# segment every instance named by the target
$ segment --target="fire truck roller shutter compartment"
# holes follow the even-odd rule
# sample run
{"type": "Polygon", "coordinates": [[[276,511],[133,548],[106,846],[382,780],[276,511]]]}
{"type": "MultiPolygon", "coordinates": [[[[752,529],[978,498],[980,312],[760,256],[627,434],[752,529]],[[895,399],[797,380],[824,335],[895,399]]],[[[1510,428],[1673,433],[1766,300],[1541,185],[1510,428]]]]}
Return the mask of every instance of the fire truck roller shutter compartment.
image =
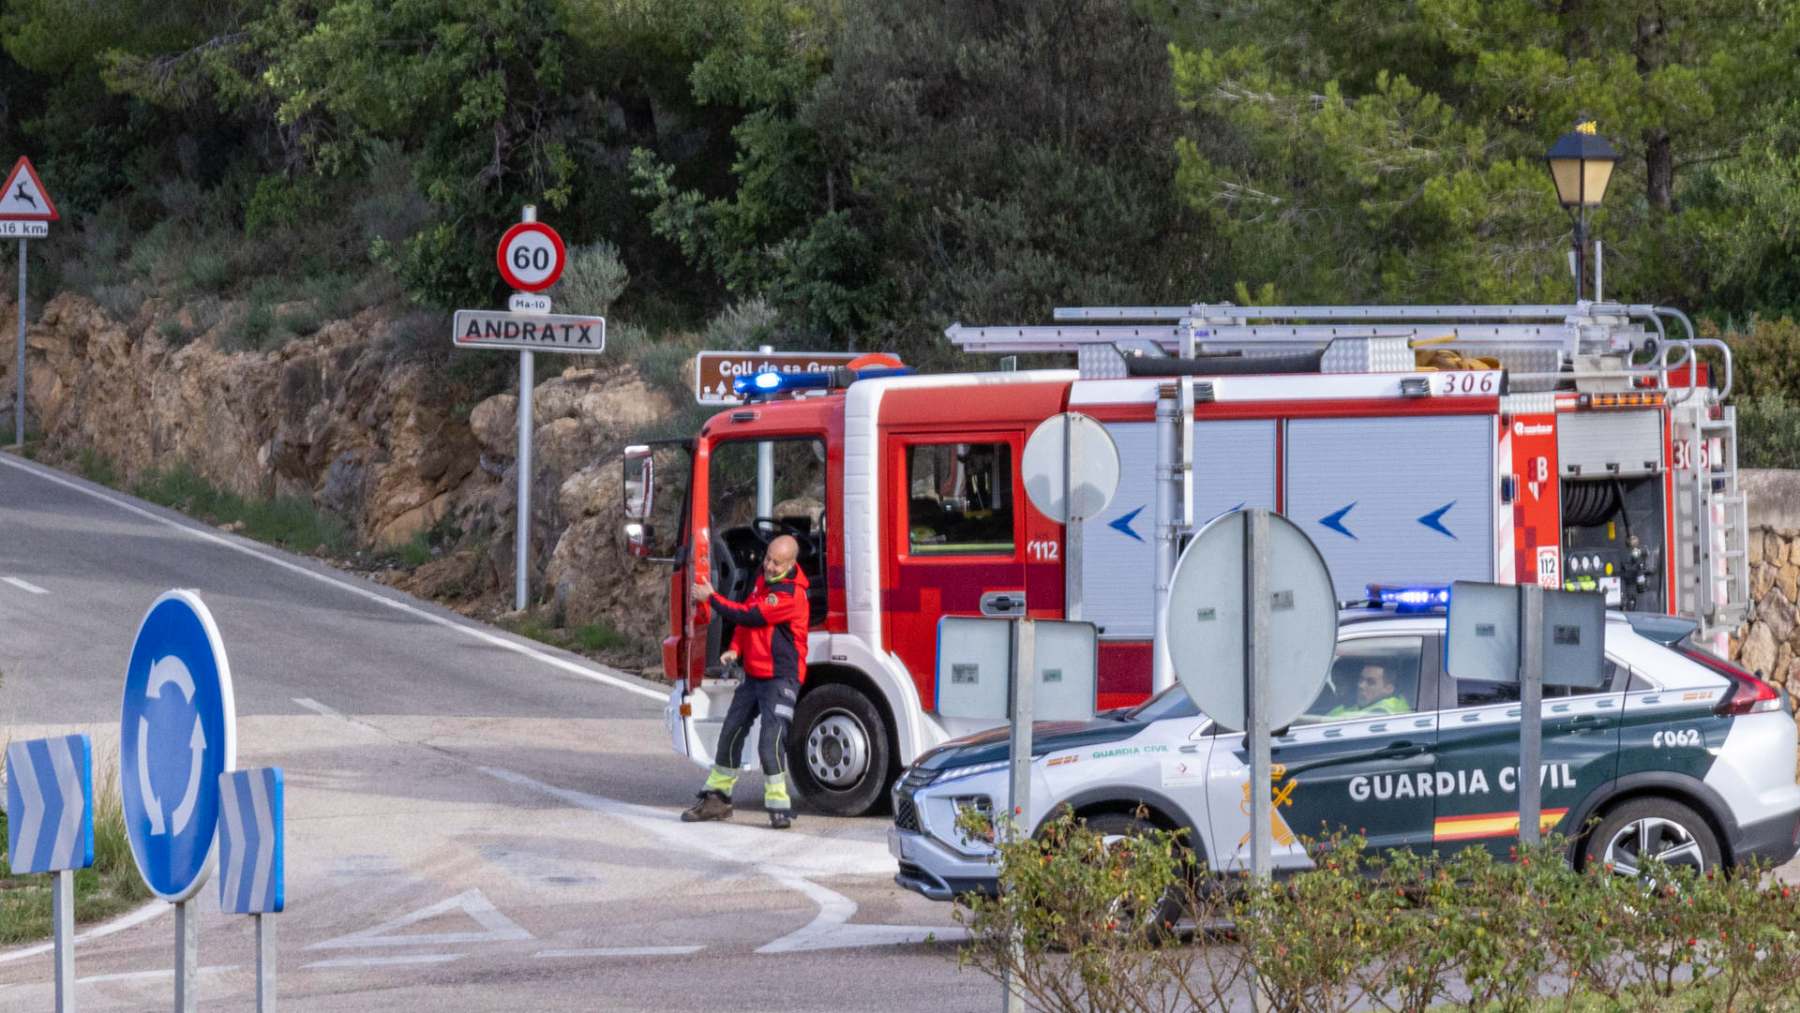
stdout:
{"type": "MultiPolygon", "coordinates": [[[[1084,521],[1083,595],[1085,618],[1100,627],[1108,640],[1151,640],[1153,635],[1147,576],[1154,572],[1155,479],[1157,470],[1155,424],[1131,422],[1107,426],[1121,455],[1119,487],[1103,516],[1084,521]]],[[[1236,509],[1275,507],[1276,422],[1269,420],[1196,422],[1194,426],[1193,483],[1195,531],[1217,515],[1236,509]]]]}
{"type": "Polygon", "coordinates": [[[1666,567],[1663,473],[1664,429],[1661,411],[1606,411],[1567,412],[1557,416],[1558,468],[1561,479],[1563,589],[1603,593],[1607,606],[1632,611],[1663,611],[1666,567]]]}
{"type": "Polygon", "coordinates": [[[1495,566],[1495,422],[1491,415],[1291,420],[1287,426],[1285,514],[1306,531],[1324,556],[1341,600],[1361,599],[1368,583],[1401,580],[1492,580],[1495,566]]]}

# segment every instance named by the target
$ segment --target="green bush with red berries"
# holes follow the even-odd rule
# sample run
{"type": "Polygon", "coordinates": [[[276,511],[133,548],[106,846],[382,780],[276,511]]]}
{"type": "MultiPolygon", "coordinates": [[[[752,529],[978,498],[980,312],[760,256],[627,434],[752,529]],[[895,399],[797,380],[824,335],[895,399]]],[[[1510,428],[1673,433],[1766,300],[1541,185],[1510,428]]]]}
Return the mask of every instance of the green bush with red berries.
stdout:
{"type": "Polygon", "coordinates": [[[1313,844],[1314,868],[1258,885],[1236,875],[1214,876],[1175,833],[1098,833],[1066,815],[1032,839],[1001,843],[999,896],[967,898],[957,917],[971,933],[963,963],[1000,980],[1010,975],[1032,1009],[1049,1011],[1244,1009],[1254,989],[1270,1011],[1317,1013],[1357,1010],[1605,1011],[1618,1010],[1768,1011],[1800,1009],[1800,901],[1761,868],[1705,871],[1647,863],[1642,877],[1620,877],[1598,863],[1574,869],[1567,840],[1514,849],[1504,858],[1477,847],[1446,855],[1368,854],[1360,838],[1348,837],[1313,844]]]}

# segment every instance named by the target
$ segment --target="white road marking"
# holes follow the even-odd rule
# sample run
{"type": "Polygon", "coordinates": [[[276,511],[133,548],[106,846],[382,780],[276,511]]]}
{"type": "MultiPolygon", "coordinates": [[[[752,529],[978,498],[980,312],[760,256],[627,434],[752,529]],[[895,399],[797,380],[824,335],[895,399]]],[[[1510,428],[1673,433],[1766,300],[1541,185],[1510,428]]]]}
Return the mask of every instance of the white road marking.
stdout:
{"type": "MultiPolygon", "coordinates": [[[[140,980],[172,979],[174,975],[173,969],[155,970],[106,974],[77,979],[77,985],[140,980]]],[[[238,970],[239,965],[202,966],[198,970],[199,974],[212,974],[238,970]]]]}
{"type": "Polygon", "coordinates": [[[50,593],[45,589],[20,578],[10,577],[0,577],[0,581],[30,593],[40,595],[45,595],[50,593]]]}
{"type": "Polygon", "coordinates": [[[681,823],[675,813],[549,785],[517,773],[483,766],[482,771],[501,781],[545,793],[576,806],[629,822],[671,843],[723,863],[748,866],[819,905],[819,914],[806,926],[759,948],[757,954],[915,943],[930,939],[947,941],[966,938],[966,931],[956,927],[850,924],[858,906],[850,898],[811,881],[810,876],[843,875],[891,875],[897,866],[883,843],[819,837],[792,831],[776,832],[725,823],[681,823]]]}
{"type": "Polygon", "coordinates": [[[591,958],[672,955],[687,955],[706,949],[701,945],[675,946],[613,947],[542,950],[531,955],[535,958],[591,958]]]}
{"type": "MultiPolygon", "coordinates": [[[[75,936],[75,942],[79,944],[110,935],[136,926],[172,910],[172,904],[159,900],[153,900],[134,911],[75,936]]],[[[50,952],[54,946],[53,940],[0,954],[0,965],[50,952]]]]}
{"type": "Polygon", "coordinates": [[[227,538],[209,531],[187,526],[125,501],[17,460],[6,454],[0,454],[0,464],[67,488],[201,540],[230,549],[319,582],[337,587],[371,601],[437,625],[457,631],[485,643],[516,653],[577,676],[661,702],[668,699],[668,690],[660,691],[593,668],[575,663],[385,596],[332,574],[318,572],[266,552],[254,545],[227,538]]]}
{"type": "Polygon", "coordinates": [[[360,931],[309,945],[307,950],[330,949],[359,949],[397,946],[481,943],[529,940],[535,937],[499,912],[477,888],[419,910],[360,931]],[[480,931],[442,932],[401,935],[391,934],[407,927],[455,910],[461,910],[482,927],[480,931]]]}
{"type": "Polygon", "coordinates": [[[353,967],[363,967],[447,963],[461,958],[462,954],[413,954],[381,957],[361,957],[335,958],[302,965],[302,969],[319,969],[353,967]]]}
{"type": "Polygon", "coordinates": [[[381,728],[366,721],[346,714],[310,698],[291,698],[294,703],[321,716],[339,720],[363,730],[393,741],[398,741],[381,728]]]}

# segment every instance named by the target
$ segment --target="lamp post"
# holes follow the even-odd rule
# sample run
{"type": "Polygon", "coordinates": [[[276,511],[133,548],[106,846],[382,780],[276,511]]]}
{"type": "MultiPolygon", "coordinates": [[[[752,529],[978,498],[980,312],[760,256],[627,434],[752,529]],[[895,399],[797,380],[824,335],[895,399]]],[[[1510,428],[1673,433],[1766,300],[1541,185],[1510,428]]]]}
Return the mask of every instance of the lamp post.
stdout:
{"type": "Polygon", "coordinates": [[[1577,124],[1574,130],[1559,137],[1544,156],[1562,206],[1569,211],[1574,222],[1573,242],[1575,251],[1576,299],[1582,301],[1585,272],[1586,209],[1600,205],[1618,156],[1608,141],[1596,133],[1596,123],[1589,121],[1577,124]]]}

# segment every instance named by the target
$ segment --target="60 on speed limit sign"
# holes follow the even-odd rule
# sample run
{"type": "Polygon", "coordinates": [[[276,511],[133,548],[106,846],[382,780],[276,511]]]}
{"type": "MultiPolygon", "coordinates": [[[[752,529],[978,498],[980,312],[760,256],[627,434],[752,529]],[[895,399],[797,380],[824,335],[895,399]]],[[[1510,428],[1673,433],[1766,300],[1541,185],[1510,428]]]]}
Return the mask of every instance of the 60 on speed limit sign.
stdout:
{"type": "Polygon", "coordinates": [[[548,288],[556,282],[564,269],[566,250],[562,239],[553,228],[540,222],[528,221],[515,224],[502,235],[497,251],[497,262],[502,279],[516,291],[537,292],[548,288]]]}

